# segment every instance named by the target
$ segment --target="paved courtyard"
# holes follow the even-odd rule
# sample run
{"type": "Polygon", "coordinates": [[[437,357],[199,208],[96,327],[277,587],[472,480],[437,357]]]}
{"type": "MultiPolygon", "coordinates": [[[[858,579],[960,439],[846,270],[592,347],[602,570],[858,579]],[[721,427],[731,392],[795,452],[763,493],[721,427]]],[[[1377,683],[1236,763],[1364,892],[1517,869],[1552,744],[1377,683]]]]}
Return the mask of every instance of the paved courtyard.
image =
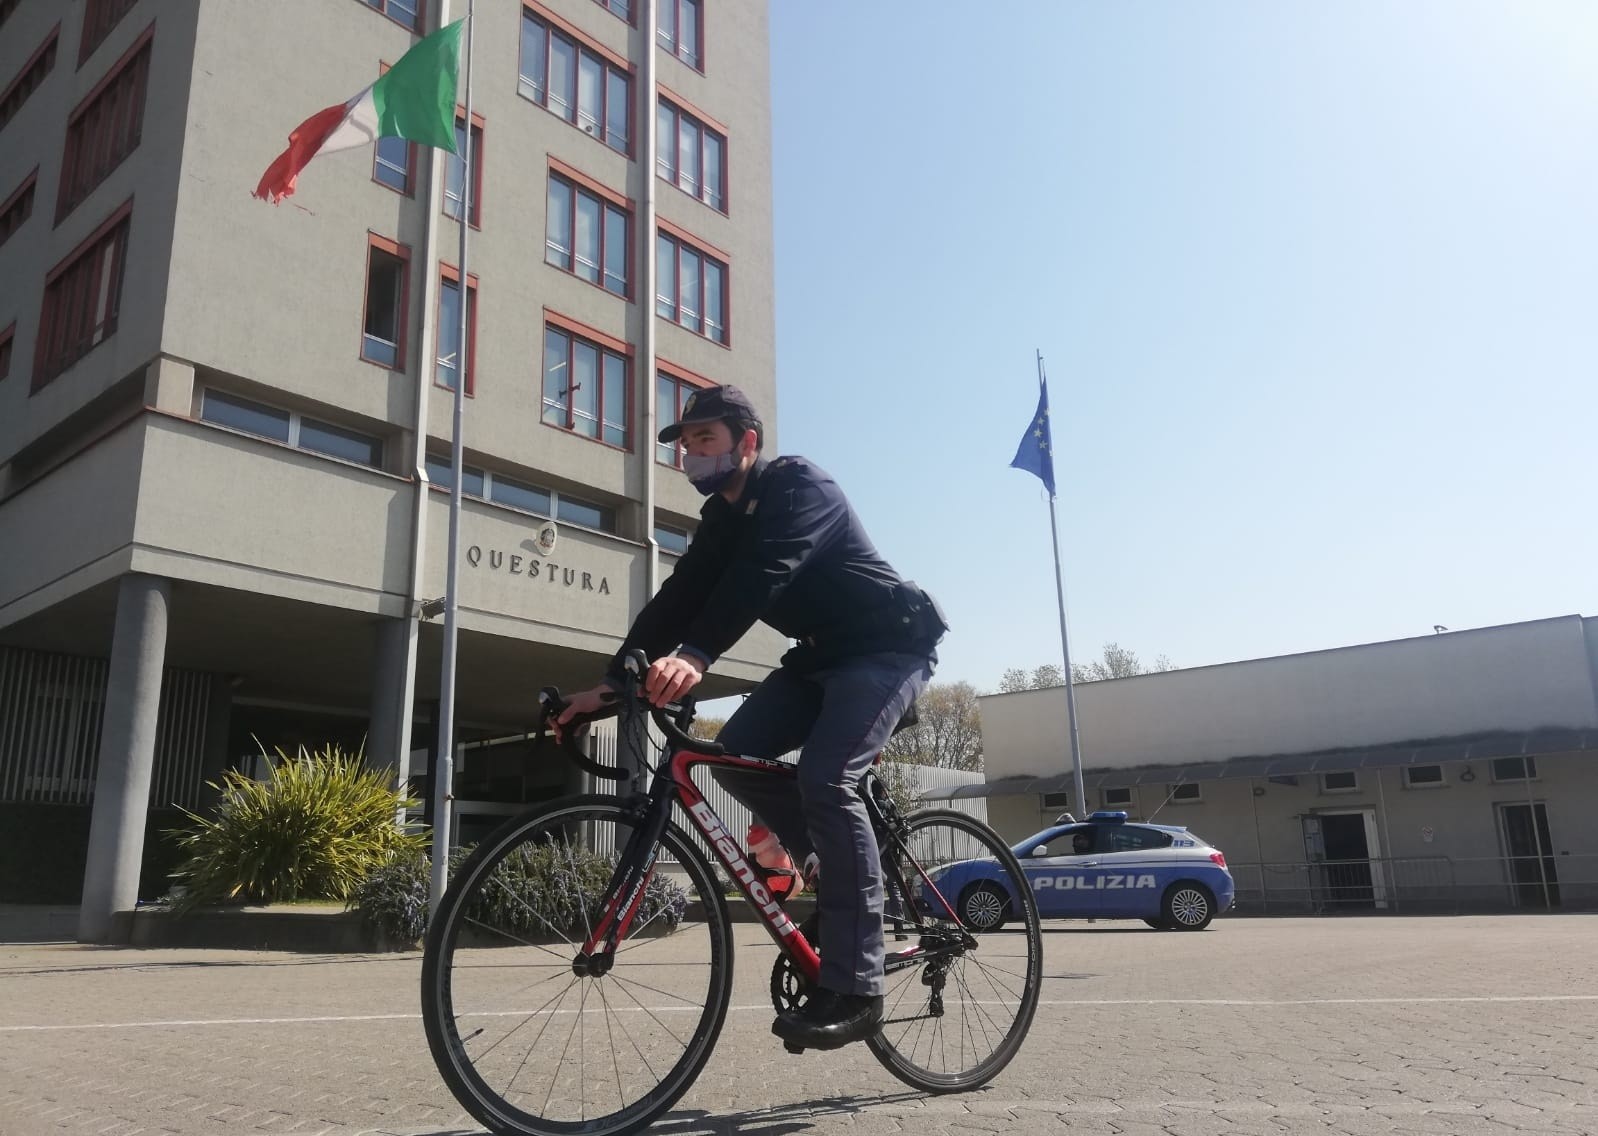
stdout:
{"type": "MultiPolygon", "coordinates": [[[[1205,934],[1158,934],[1135,924],[1047,924],[1044,1001],[1027,1044],[1013,1064],[985,1090],[932,1098],[905,1090],[862,1048],[791,1058],[770,1035],[765,985],[774,950],[758,928],[740,924],[737,993],[716,1054],[700,1081],[652,1131],[670,1133],[813,1134],[1052,1132],[1187,1136],[1305,1133],[1598,1133],[1598,915],[1222,921],[1205,934]]],[[[419,957],[103,949],[58,945],[0,945],[0,1136],[277,1133],[440,1136],[481,1131],[456,1106],[431,1066],[417,1009],[419,957]]]]}

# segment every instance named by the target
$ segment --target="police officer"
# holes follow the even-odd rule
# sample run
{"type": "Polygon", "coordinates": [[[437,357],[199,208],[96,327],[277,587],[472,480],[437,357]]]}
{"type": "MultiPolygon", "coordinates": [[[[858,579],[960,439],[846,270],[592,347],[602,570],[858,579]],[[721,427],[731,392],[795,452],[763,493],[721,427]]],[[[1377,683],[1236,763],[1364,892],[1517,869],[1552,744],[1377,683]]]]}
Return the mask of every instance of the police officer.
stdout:
{"type": "Polygon", "coordinates": [[[664,705],[691,691],[716,660],[759,619],[798,642],[725,724],[718,739],[732,753],[771,758],[799,747],[797,800],[788,780],[742,771],[717,770],[716,777],[802,862],[814,851],[819,861],[820,987],[801,1010],[779,1014],[772,1032],[805,1048],[830,1049],[871,1036],[881,1024],[884,983],[883,891],[877,842],[855,785],[932,676],[945,623],[930,595],[901,578],[876,550],[840,488],[827,474],[802,457],[762,458],[763,428],[756,409],[741,391],[729,385],[699,390],[686,402],[679,422],[662,429],[659,440],[684,443],[684,472],[707,499],[694,540],[656,596],[639,613],[603,684],[574,696],[559,723],[597,711],[619,679],[626,653],[641,648],[651,660],[643,691],[654,705],[664,705]]]}

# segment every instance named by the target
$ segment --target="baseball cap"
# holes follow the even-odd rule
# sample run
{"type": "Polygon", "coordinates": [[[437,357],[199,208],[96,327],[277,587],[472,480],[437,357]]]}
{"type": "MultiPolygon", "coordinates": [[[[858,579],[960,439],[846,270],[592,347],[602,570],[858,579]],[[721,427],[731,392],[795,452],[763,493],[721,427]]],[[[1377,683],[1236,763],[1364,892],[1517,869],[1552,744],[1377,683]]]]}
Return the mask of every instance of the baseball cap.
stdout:
{"type": "Polygon", "coordinates": [[[732,385],[722,385],[697,390],[689,396],[683,407],[679,421],[666,426],[658,434],[659,441],[665,443],[674,442],[679,438],[685,426],[727,419],[759,424],[761,419],[753,404],[740,389],[732,385]]]}

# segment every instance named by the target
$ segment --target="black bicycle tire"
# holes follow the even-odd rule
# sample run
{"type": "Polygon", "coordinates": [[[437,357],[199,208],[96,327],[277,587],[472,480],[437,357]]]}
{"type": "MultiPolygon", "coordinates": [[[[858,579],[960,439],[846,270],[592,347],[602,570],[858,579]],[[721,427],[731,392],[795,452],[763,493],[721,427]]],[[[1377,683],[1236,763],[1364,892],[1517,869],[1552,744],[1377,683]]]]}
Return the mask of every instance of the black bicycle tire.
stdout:
{"type": "MultiPolygon", "coordinates": [[[[940,1093],[967,1091],[989,1082],[1013,1059],[1028,1034],[1041,992],[1042,962],[1041,923],[1032,889],[1023,886],[1018,897],[1018,921],[1028,941],[1028,974],[1024,980],[1022,1005],[1007,1036],[989,1057],[971,1069],[953,1074],[937,1074],[906,1059],[880,1032],[867,1040],[867,1046],[885,1068],[902,1082],[923,1092],[940,1093]]],[[[952,822],[954,827],[970,830],[989,843],[1001,865],[1024,885],[1025,877],[1018,860],[994,830],[982,821],[956,810],[919,810],[904,819],[911,832],[919,825],[935,821],[952,822]]]]}
{"type": "Polygon", "coordinates": [[[476,1119],[494,1132],[514,1136],[627,1136],[647,1128],[691,1087],[714,1051],[731,1001],[733,980],[733,937],[726,907],[710,863],[679,824],[669,822],[661,840],[688,873],[703,900],[712,949],[710,985],[720,992],[708,1000],[689,1047],[657,1087],[631,1106],[611,1115],[578,1122],[552,1121],[533,1116],[503,1100],[478,1077],[467,1077],[456,1059],[471,1067],[453,1027],[449,988],[442,973],[447,946],[458,931],[465,898],[480,875],[519,844],[521,836],[566,814],[585,811],[629,812],[616,796],[592,794],[568,797],[510,819],[483,841],[456,871],[426,937],[421,980],[423,1026],[436,1067],[455,1099],[476,1119]]]}

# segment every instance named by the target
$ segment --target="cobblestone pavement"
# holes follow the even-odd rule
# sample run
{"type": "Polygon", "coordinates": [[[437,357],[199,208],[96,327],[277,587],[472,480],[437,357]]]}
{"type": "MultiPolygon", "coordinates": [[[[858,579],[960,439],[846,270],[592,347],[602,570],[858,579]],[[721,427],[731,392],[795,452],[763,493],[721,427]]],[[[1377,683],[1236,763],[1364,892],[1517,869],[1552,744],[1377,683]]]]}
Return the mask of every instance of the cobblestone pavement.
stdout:
{"type": "MultiPolygon", "coordinates": [[[[1598,1134],[1598,915],[1412,919],[1222,920],[1207,934],[1155,934],[1136,924],[1055,923],[1047,926],[1044,999],[1028,1042],[1012,1065],[983,1091],[937,1098],[907,1091],[860,1048],[791,1058],[770,1036],[765,981],[775,951],[756,926],[738,925],[739,964],[733,1010],[711,1065],[655,1132],[674,1134],[959,1134],[1058,1131],[1146,1136],[1278,1136],[1282,1133],[1598,1134]]],[[[316,1136],[443,1136],[480,1131],[454,1103],[431,1065],[417,1010],[418,956],[340,956],[0,945],[0,1135],[301,1133],[316,1136]]]]}

